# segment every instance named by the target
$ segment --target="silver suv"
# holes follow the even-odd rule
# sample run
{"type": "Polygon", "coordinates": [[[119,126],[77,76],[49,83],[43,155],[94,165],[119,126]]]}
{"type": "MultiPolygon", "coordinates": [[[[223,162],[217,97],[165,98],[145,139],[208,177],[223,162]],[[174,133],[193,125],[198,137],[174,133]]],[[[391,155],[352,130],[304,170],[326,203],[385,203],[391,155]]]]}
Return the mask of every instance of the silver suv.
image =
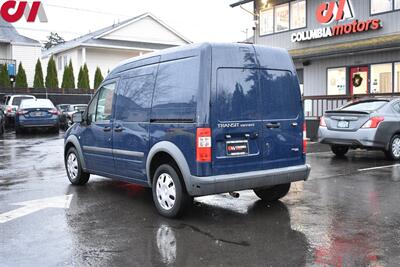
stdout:
{"type": "Polygon", "coordinates": [[[3,104],[2,109],[4,112],[7,121],[9,121],[15,117],[16,111],[17,111],[22,100],[29,99],[36,99],[34,96],[30,95],[5,95],[3,99],[3,104]]]}

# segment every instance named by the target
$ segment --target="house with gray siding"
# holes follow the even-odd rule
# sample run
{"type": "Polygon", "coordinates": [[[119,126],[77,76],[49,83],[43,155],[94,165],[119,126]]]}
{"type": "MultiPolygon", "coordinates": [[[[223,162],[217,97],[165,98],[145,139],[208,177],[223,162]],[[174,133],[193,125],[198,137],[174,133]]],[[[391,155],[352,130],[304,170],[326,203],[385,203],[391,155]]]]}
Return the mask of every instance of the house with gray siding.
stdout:
{"type": "Polygon", "coordinates": [[[355,98],[373,95],[391,95],[400,93],[400,0],[297,0],[293,1],[283,0],[245,0],[233,3],[232,7],[239,6],[250,2],[254,3],[254,32],[253,42],[257,44],[285,48],[292,55],[298,74],[305,100],[305,113],[308,120],[318,119],[325,110],[335,108],[355,98]]]}

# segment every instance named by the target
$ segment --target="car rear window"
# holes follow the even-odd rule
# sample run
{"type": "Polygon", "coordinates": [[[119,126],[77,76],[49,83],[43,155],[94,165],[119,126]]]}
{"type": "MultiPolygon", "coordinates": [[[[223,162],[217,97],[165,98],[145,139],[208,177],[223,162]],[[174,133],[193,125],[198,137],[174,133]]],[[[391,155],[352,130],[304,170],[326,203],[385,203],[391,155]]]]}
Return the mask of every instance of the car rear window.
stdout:
{"type": "Polygon", "coordinates": [[[35,100],[33,99],[29,99],[21,102],[20,108],[22,109],[35,108],[54,108],[54,106],[52,102],[50,100],[46,99],[39,99],[35,100]]]}
{"type": "Polygon", "coordinates": [[[378,101],[376,101],[360,102],[352,104],[348,106],[342,108],[341,110],[348,111],[364,111],[368,112],[370,111],[374,111],[380,108],[389,102],[382,100],[378,101]]]}
{"type": "Polygon", "coordinates": [[[20,105],[22,100],[29,99],[34,99],[31,97],[14,97],[11,105],[18,106],[20,105]]]}

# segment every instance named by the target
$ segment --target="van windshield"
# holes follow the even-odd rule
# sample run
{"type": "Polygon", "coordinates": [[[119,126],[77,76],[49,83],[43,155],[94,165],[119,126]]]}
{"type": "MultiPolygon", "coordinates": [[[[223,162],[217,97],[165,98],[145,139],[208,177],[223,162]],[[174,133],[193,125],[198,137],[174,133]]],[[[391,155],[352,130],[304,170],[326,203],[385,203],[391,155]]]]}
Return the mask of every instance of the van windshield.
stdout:
{"type": "Polygon", "coordinates": [[[34,99],[31,97],[14,97],[12,103],[13,106],[18,106],[20,105],[22,100],[30,99],[34,99]]]}

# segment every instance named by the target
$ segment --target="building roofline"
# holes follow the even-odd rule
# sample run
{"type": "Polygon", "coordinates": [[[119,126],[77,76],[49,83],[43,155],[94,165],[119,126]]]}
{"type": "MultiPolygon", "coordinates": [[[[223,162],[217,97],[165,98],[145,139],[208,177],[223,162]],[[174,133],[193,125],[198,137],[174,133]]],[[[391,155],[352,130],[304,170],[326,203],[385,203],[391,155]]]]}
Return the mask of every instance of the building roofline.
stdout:
{"type": "Polygon", "coordinates": [[[252,2],[255,0],[242,0],[237,2],[236,2],[230,5],[230,7],[234,8],[235,7],[245,4],[250,3],[248,2],[252,2]]]}

